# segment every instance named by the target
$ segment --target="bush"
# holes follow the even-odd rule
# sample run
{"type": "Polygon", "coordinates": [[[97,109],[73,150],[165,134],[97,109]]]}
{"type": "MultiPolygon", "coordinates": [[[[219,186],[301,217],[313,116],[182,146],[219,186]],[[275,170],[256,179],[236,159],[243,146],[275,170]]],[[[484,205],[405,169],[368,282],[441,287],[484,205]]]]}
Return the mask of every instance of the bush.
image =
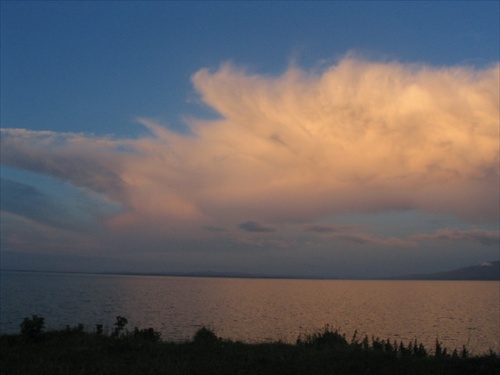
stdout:
{"type": "Polygon", "coordinates": [[[154,342],[160,342],[161,340],[161,333],[160,333],[156,331],[152,328],[142,329],[135,327],[133,334],[133,337],[144,341],[156,343],[154,342]]]}
{"type": "Polygon", "coordinates": [[[101,324],[96,324],[96,327],[95,334],[99,336],[103,334],[103,325],[101,324]]]}
{"type": "Polygon", "coordinates": [[[77,326],[71,327],[68,325],[66,326],[65,333],[68,334],[78,335],[84,333],[84,325],[81,323],[80,322],[77,326]]]}
{"type": "Polygon", "coordinates": [[[205,327],[203,327],[196,331],[193,338],[193,342],[197,344],[211,344],[215,343],[219,341],[219,339],[212,330],[209,329],[205,327]]]}
{"type": "Polygon", "coordinates": [[[128,322],[128,321],[125,317],[119,316],[116,317],[115,327],[114,332],[113,330],[112,336],[117,337],[123,332],[124,328],[128,322]]]}
{"type": "Polygon", "coordinates": [[[25,339],[37,341],[42,337],[45,327],[45,319],[36,315],[32,315],[32,318],[24,318],[20,326],[21,330],[21,334],[25,339]]]}
{"type": "Polygon", "coordinates": [[[327,325],[322,332],[307,336],[303,340],[300,336],[296,344],[312,345],[324,347],[347,347],[348,343],[344,335],[339,333],[338,329],[332,330],[330,326],[327,325]]]}

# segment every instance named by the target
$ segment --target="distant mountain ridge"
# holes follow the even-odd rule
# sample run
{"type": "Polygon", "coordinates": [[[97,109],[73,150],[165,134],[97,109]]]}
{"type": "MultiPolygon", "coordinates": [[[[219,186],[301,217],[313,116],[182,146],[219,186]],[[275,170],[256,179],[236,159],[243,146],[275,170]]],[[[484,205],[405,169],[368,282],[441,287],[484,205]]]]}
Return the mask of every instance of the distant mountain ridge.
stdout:
{"type": "Polygon", "coordinates": [[[493,261],[489,262],[485,262],[480,264],[442,272],[417,274],[404,275],[392,278],[390,279],[409,280],[465,280],[500,281],[500,261],[493,261]]]}

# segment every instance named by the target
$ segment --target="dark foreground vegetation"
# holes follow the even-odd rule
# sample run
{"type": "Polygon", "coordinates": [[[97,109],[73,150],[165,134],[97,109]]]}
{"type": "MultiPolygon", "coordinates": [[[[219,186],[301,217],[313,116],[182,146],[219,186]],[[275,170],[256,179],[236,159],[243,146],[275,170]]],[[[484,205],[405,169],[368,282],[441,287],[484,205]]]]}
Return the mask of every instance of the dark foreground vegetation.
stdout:
{"type": "Polygon", "coordinates": [[[114,329],[108,333],[104,333],[102,325],[96,325],[92,332],[85,331],[82,324],[57,331],[45,331],[43,317],[33,316],[22,321],[20,335],[0,335],[0,375],[21,374],[53,375],[62,374],[142,374],[288,374],[487,374],[500,375],[500,359],[492,352],[478,356],[471,356],[465,347],[458,351],[448,352],[437,341],[434,348],[430,351],[416,341],[405,343],[366,337],[362,338],[355,335],[350,339],[327,326],[322,332],[299,338],[294,345],[280,342],[253,344],[223,340],[206,328],[199,329],[190,341],[178,343],[163,341],[159,333],[151,328],[126,330],[127,318],[117,317],[114,329]]]}

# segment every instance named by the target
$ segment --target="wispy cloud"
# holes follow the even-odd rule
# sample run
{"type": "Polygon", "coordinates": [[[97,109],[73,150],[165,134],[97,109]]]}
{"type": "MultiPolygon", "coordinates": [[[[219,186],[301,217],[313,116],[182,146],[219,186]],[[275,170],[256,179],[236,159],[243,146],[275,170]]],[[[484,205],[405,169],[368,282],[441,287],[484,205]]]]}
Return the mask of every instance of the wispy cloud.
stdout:
{"type": "Polygon", "coordinates": [[[469,242],[478,243],[482,245],[500,245],[500,231],[493,231],[481,229],[461,230],[454,228],[442,228],[431,234],[419,234],[412,236],[413,239],[418,240],[434,240],[454,242],[461,242],[465,241],[469,242]]]}
{"type": "Polygon", "coordinates": [[[275,228],[268,226],[263,225],[255,221],[247,221],[240,224],[239,223],[239,228],[245,231],[250,232],[267,232],[267,233],[276,231],[275,230],[275,228]]]}
{"type": "Polygon", "coordinates": [[[418,245],[413,241],[405,240],[394,237],[384,238],[377,236],[365,233],[338,233],[340,234],[335,234],[332,238],[340,241],[363,245],[374,245],[386,247],[415,247],[418,245]]]}
{"type": "Polygon", "coordinates": [[[325,225],[321,225],[315,224],[317,225],[311,225],[306,227],[305,230],[307,232],[312,232],[316,233],[325,234],[335,233],[349,231],[356,229],[352,226],[333,224],[325,225]]]}
{"type": "Polygon", "coordinates": [[[388,247],[413,247],[418,246],[416,242],[410,239],[401,239],[394,237],[384,238],[368,233],[362,231],[362,228],[351,225],[346,225],[330,224],[328,225],[313,225],[305,227],[305,232],[315,234],[327,238],[331,241],[336,241],[360,245],[374,245],[388,247]]]}
{"type": "Polygon", "coordinates": [[[122,183],[120,176],[124,169],[124,155],[120,150],[128,145],[131,145],[132,141],[124,141],[87,136],[82,134],[66,133],[59,133],[48,131],[33,131],[22,129],[1,129],[2,164],[56,177],[96,192],[105,194],[118,200],[123,199],[123,194],[125,187],[122,183]]]}
{"type": "Polygon", "coordinates": [[[385,238],[365,232],[360,227],[330,224],[331,225],[313,225],[305,227],[305,232],[310,233],[333,240],[362,245],[377,245],[389,247],[419,247],[423,241],[429,241],[467,242],[476,243],[487,246],[500,244],[500,231],[496,231],[481,229],[476,229],[462,230],[455,228],[441,228],[432,233],[418,233],[405,237],[393,237],[385,238]]]}
{"type": "MultiPolygon", "coordinates": [[[[388,62],[373,62],[347,57],[325,70],[311,73],[292,66],[281,76],[274,77],[252,74],[226,63],[214,72],[203,68],[192,76],[192,81],[203,102],[221,115],[217,120],[189,119],[191,135],[178,134],[150,120],[138,119],[151,132],[150,136],[126,140],[67,133],[38,132],[21,129],[1,129],[2,164],[50,175],[104,195],[125,207],[123,212],[110,218],[108,225],[115,229],[138,227],[158,228],[158,232],[193,232],[193,228],[226,228],[239,222],[242,230],[252,232],[273,231],[274,227],[259,223],[309,222],[329,215],[347,212],[372,212],[399,209],[410,209],[454,215],[471,222],[494,221],[498,218],[499,144],[499,65],[483,69],[463,67],[436,67],[388,62]]],[[[336,238],[345,241],[397,243],[393,240],[339,233],[336,238]]],[[[328,227],[310,226],[309,232],[329,232],[328,227]]]]}
{"type": "Polygon", "coordinates": [[[44,254],[48,252],[54,254],[76,253],[87,254],[102,254],[108,250],[101,240],[98,230],[90,234],[87,230],[82,230],[81,226],[77,230],[75,222],[69,224],[63,225],[50,219],[43,221],[32,219],[32,214],[27,215],[14,213],[8,211],[2,210],[2,221],[0,241],[2,251],[9,251],[44,254]]]}

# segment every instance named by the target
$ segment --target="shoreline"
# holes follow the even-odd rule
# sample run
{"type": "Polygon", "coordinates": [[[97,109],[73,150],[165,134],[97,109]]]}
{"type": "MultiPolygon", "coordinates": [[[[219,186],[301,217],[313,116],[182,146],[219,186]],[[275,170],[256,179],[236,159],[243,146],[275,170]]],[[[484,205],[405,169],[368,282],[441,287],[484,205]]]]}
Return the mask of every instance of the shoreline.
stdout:
{"type": "Polygon", "coordinates": [[[129,272],[125,271],[119,272],[104,271],[100,272],[84,271],[57,271],[51,270],[47,271],[41,270],[11,269],[0,269],[0,272],[19,273],[51,274],[68,275],[85,275],[108,276],[137,276],[146,277],[201,278],[242,279],[254,280],[258,279],[269,280],[284,280],[339,281],[484,281],[500,282],[500,278],[484,278],[474,277],[470,278],[436,277],[432,277],[431,274],[425,274],[403,275],[392,277],[321,277],[286,275],[252,274],[240,273],[221,273],[206,271],[208,272],[129,272]]]}
{"type": "Polygon", "coordinates": [[[368,374],[477,374],[494,375],[500,372],[500,357],[492,351],[479,355],[471,355],[465,345],[460,350],[448,351],[437,340],[433,349],[427,348],[416,340],[405,343],[354,334],[351,338],[327,326],[321,331],[300,337],[293,344],[278,341],[262,343],[247,343],[220,338],[209,328],[203,327],[197,330],[192,339],[182,342],[163,341],[160,333],[151,328],[127,330],[127,319],[118,315],[113,331],[104,334],[102,325],[96,325],[92,332],[85,331],[83,324],[56,331],[44,331],[44,317],[33,316],[22,321],[20,334],[0,335],[0,374],[64,374],[69,373],[92,374],[234,374],[238,373],[253,374],[368,374]]]}

